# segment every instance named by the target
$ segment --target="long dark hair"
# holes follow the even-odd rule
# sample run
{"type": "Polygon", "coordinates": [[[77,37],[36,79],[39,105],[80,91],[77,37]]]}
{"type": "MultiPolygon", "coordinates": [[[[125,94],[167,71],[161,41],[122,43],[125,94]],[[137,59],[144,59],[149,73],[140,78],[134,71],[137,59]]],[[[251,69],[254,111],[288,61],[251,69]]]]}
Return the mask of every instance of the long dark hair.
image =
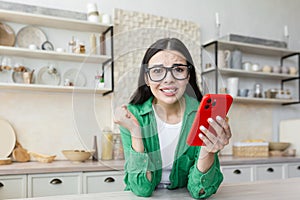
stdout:
{"type": "Polygon", "coordinates": [[[187,64],[191,66],[190,73],[189,84],[187,85],[186,92],[188,95],[192,96],[196,95],[197,100],[201,102],[202,96],[202,95],[199,88],[197,84],[197,80],[196,75],[194,64],[191,56],[188,50],[184,44],[178,39],[174,38],[165,38],[157,41],[148,48],[145,54],[141,65],[138,83],[138,87],[134,93],[131,97],[130,102],[130,104],[141,104],[145,102],[147,100],[153,95],[150,89],[146,84],[145,79],[145,65],[147,65],[150,59],[157,53],[164,50],[174,50],[179,52],[185,57],[187,64]]]}

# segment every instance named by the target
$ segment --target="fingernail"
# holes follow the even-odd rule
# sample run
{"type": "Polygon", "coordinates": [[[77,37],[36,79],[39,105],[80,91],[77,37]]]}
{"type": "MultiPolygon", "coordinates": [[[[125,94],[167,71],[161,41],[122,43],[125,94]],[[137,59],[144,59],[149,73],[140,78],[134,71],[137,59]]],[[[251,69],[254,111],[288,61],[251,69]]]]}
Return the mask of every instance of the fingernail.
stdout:
{"type": "Polygon", "coordinates": [[[201,138],[203,138],[203,134],[200,133],[199,136],[201,138]]]}
{"type": "Polygon", "coordinates": [[[207,129],[202,125],[201,124],[200,129],[201,131],[205,131],[207,129]]]}
{"type": "Polygon", "coordinates": [[[212,123],[214,120],[212,118],[208,118],[208,122],[212,123]]]}
{"type": "Polygon", "coordinates": [[[219,121],[221,121],[223,119],[219,116],[218,116],[215,118],[219,121]]]}

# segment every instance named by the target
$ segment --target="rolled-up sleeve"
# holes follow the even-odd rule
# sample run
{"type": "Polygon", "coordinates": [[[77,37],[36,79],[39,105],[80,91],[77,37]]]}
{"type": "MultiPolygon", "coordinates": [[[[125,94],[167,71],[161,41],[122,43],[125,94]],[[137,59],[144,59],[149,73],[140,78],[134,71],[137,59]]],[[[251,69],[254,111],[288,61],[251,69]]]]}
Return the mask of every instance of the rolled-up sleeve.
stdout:
{"type": "MultiPolygon", "coordinates": [[[[126,128],[120,127],[121,134],[123,145],[125,157],[125,164],[124,168],[125,172],[124,183],[125,181],[126,186],[125,190],[130,190],[138,196],[148,197],[152,195],[153,191],[155,190],[154,177],[152,177],[152,181],[149,181],[146,175],[147,171],[150,171],[150,169],[154,169],[153,164],[147,153],[136,152],[132,147],[131,137],[130,133],[126,128]]],[[[152,172],[152,176],[154,175],[152,172]]]]}
{"type": "Polygon", "coordinates": [[[218,156],[219,155],[215,154],[215,159],[213,164],[209,170],[205,173],[200,172],[197,167],[197,162],[192,166],[189,173],[188,186],[187,186],[190,193],[192,197],[197,199],[206,198],[210,197],[212,194],[217,193],[216,192],[220,185],[223,180],[223,175],[220,170],[220,166],[218,156]]]}

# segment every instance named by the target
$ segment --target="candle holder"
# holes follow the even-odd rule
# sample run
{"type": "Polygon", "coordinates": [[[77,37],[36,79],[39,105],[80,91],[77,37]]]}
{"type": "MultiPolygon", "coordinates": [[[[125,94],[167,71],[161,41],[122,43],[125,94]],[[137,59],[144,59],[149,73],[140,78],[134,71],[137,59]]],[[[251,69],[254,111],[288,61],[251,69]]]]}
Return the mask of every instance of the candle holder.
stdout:
{"type": "Polygon", "coordinates": [[[219,39],[221,36],[221,24],[216,24],[215,29],[215,33],[216,39],[219,39]]]}
{"type": "Polygon", "coordinates": [[[288,49],[289,46],[289,37],[290,39],[289,35],[285,35],[283,38],[283,39],[287,46],[288,49]]]}

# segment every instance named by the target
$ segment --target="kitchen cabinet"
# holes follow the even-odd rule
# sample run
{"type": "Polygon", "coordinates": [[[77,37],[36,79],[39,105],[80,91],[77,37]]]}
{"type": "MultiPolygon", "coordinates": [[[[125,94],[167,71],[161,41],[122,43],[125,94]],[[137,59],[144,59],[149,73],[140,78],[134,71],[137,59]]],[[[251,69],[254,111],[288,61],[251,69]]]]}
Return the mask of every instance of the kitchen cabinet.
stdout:
{"type": "Polygon", "coordinates": [[[268,180],[283,179],[284,177],[284,165],[280,164],[273,164],[269,165],[257,165],[256,168],[256,175],[255,180],[268,180]]]}
{"type": "MultiPolygon", "coordinates": [[[[47,27],[61,30],[85,32],[86,33],[101,33],[110,39],[106,41],[111,45],[106,49],[110,50],[109,55],[100,55],[80,54],[61,52],[46,50],[33,50],[26,48],[4,46],[0,46],[0,55],[5,56],[24,57],[22,58],[37,60],[51,61],[74,62],[81,63],[81,69],[86,70],[83,68],[90,64],[99,65],[102,71],[104,71],[104,76],[106,80],[106,86],[103,88],[98,88],[91,86],[78,86],[72,87],[68,86],[64,86],[62,79],[59,85],[33,84],[29,84],[5,82],[0,82],[0,89],[17,90],[44,91],[49,92],[74,92],[74,88],[78,93],[88,93],[107,94],[113,91],[114,88],[113,75],[114,60],[113,55],[113,26],[85,21],[51,16],[42,15],[20,12],[4,10],[0,10],[0,21],[4,22],[47,27]]],[[[96,72],[93,76],[86,78],[89,80],[94,79],[96,72]]]]}
{"type": "Polygon", "coordinates": [[[113,172],[84,172],[83,175],[83,193],[91,193],[110,192],[123,191],[125,187],[124,181],[123,180],[124,176],[124,172],[115,171],[113,172]]]}
{"type": "Polygon", "coordinates": [[[26,198],[27,196],[27,176],[25,175],[6,175],[4,176],[0,176],[0,199],[23,198],[26,198]]]}
{"type": "MultiPolygon", "coordinates": [[[[246,79],[250,80],[255,79],[263,83],[268,81],[272,81],[272,87],[276,88],[284,89],[285,84],[291,81],[298,80],[299,84],[296,86],[300,88],[300,77],[299,72],[296,74],[289,74],[275,73],[256,71],[248,71],[241,69],[234,69],[229,66],[226,68],[222,68],[216,67],[215,63],[218,63],[218,50],[227,50],[231,52],[237,49],[247,56],[251,55],[260,59],[263,57],[267,57],[269,59],[276,60],[277,65],[281,67],[287,59],[295,59],[289,62],[298,62],[295,66],[299,69],[300,61],[299,63],[300,56],[299,52],[283,48],[272,47],[238,42],[222,40],[215,40],[205,43],[202,47],[202,69],[201,74],[203,86],[206,94],[207,92],[214,93],[219,93],[222,87],[226,87],[226,77],[239,77],[241,84],[246,79]]],[[[283,104],[285,105],[289,104],[300,103],[300,96],[293,99],[275,98],[264,98],[242,97],[234,97],[234,102],[255,103],[262,103],[283,104]]],[[[248,88],[252,90],[253,84],[248,88]]],[[[263,63],[259,64],[263,66],[263,63]]],[[[268,88],[264,88],[266,91],[268,88]]]]}
{"type": "Polygon", "coordinates": [[[77,172],[79,173],[57,173],[51,174],[53,173],[45,174],[32,174],[28,175],[28,197],[33,197],[48,196],[59,195],[78,194],[82,193],[82,178],[81,173],[77,172]]]}
{"type": "Polygon", "coordinates": [[[287,165],[287,178],[300,177],[300,163],[290,163],[288,164],[287,165]]]}
{"type": "Polygon", "coordinates": [[[249,182],[254,180],[254,168],[251,166],[223,166],[222,165],[221,170],[224,176],[224,182],[228,183],[241,182],[249,182]]]}

